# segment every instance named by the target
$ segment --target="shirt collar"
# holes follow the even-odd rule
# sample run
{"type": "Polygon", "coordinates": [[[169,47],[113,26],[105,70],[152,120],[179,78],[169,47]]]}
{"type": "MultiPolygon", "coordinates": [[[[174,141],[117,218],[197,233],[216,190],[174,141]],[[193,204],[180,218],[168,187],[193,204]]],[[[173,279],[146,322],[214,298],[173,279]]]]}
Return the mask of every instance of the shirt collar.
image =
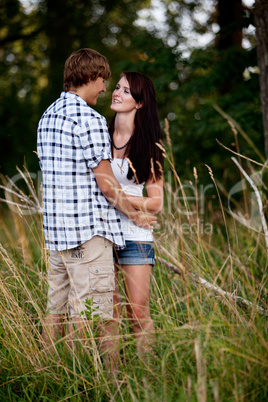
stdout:
{"type": "Polygon", "coordinates": [[[60,97],[63,98],[67,98],[74,99],[86,105],[87,105],[86,101],[78,95],[70,92],[66,92],[62,91],[60,97]]]}

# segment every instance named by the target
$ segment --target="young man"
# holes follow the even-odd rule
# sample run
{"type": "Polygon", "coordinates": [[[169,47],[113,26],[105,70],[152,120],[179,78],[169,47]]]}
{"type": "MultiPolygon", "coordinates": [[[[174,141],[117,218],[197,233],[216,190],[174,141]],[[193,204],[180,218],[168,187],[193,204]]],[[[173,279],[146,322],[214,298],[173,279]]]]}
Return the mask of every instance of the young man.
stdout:
{"type": "MultiPolygon", "coordinates": [[[[111,74],[107,58],[92,49],[81,49],[72,54],[65,62],[63,91],[60,96],[45,112],[41,118],[38,127],[37,149],[43,180],[43,226],[47,248],[50,250],[48,280],[49,284],[47,310],[42,337],[49,345],[58,334],[62,334],[62,318],[68,313],[71,319],[69,330],[71,334],[76,327],[81,336],[87,321],[81,317],[81,312],[85,310],[85,299],[92,299],[93,314],[97,314],[104,319],[103,334],[111,334],[114,330],[111,322],[113,315],[113,304],[114,276],[112,244],[119,248],[124,247],[124,241],[116,208],[127,215],[139,226],[148,227],[156,222],[156,218],[152,216],[146,217],[131,206],[114,177],[110,164],[111,156],[111,146],[105,118],[90,107],[96,105],[99,94],[106,91],[105,82],[111,74]]],[[[112,346],[109,337],[103,337],[102,346],[104,351],[112,346]]]]}

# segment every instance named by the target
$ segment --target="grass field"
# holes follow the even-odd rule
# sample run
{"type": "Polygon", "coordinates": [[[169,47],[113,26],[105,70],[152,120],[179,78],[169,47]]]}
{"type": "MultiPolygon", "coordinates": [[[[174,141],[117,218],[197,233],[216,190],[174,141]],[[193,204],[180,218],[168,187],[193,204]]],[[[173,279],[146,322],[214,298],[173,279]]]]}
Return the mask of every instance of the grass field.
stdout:
{"type": "MultiPolygon", "coordinates": [[[[64,338],[56,340],[52,353],[42,347],[40,334],[46,305],[47,281],[47,258],[42,231],[42,217],[39,213],[25,214],[24,209],[13,206],[11,211],[3,206],[1,215],[0,256],[0,401],[154,401],[268,401],[268,337],[267,316],[268,304],[267,275],[267,248],[263,227],[250,228],[240,223],[227,212],[224,190],[219,190],[209,170],[212,185],[206,194],[201,192],[196,171],[187,183],[182,183],[172,166],[165,185],[165,208],[159,219],[159,227],[154,235],[158,260],[153,272],[151,296],[151,311],[156,329],[156,341],[151,355],[146,363],[137,358],[134,340],[123,309],[120,332],[120,366],[117,381],[108,377],[103,365],[93,329],[86,354],[82,346],[72,358],[66,351],[66,343],[64,338]]],[[[245,210],[243,198],[239,203],[234,199],[235,211],[245,210]]],[[[36,203],[32,193],[28,199],[36,203]]],[[[248,191],[246,198],[253,193],[248,191]]]]}

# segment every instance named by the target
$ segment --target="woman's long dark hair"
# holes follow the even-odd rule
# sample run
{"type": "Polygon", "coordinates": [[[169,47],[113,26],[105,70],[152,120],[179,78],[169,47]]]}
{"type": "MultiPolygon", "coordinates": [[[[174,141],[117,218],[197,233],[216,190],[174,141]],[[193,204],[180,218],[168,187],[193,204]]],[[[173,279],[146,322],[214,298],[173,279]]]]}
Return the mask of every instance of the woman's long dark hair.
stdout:
{"type": "MultiPolygon", "coordinates": [[[[122,76],[125,76],[129,84],[131,94],[137,103],[141,103],[142,107],[137,110],[134,122],[135,127],[134,132],[127,146],[124,154],[131,162],[135,170],[135,174],[139,183],[145,182],[149,179],[157,180],[161,178],[163,173],[163,157],[161,149],[155,143],[162,143],[163,137],[159,121],[158,110],[155,89],[151,80],[146,76],[142,74],[134,72],[123,72],[122,76]]],[[[115,122],[115,114],[109,126],[109,132],[112,139],[115,122]]],[[[132,179],[134,175],[133,169],[129,168],[127,178],[132,179]]]]}

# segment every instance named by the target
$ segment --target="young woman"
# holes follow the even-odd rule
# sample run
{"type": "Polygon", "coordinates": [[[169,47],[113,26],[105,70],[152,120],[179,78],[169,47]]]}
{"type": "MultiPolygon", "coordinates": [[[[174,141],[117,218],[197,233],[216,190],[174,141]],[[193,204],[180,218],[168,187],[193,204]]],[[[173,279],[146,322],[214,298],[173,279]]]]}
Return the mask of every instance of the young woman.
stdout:
{"type": "MultiPolygon", "coordinates": [[[[163,201],[163,159],[162,152],[157,145],[163,139],[159,121],[156,94],[152,81],[144,75],[136,72],[124,72],[113,93],[111,107],[116,113],[109,126],[113,153],[112,168],[115,176],[134,207],[155,214],[161,212],[163,201]],[[147,196],[143,196],[144,185],[146,185],[147,196]]],[[[154,326],[150,314],[149,300],[151,272],[155,261],[152,230],[141,228],[135,225],[125,216],[121,214],[122,229],[126,242],[126,249],[115,251],[115,261],[117,281],[117,286],[114,295],[114,305],[119,306],[116,310],[116,315],[119,316],[120,302],[118,286],[118,266],[121,269],[124,283],[127,301],[127,312],[137,344],[137,352],[142,357],[150,350],[154,337],[154,326]]]]}

